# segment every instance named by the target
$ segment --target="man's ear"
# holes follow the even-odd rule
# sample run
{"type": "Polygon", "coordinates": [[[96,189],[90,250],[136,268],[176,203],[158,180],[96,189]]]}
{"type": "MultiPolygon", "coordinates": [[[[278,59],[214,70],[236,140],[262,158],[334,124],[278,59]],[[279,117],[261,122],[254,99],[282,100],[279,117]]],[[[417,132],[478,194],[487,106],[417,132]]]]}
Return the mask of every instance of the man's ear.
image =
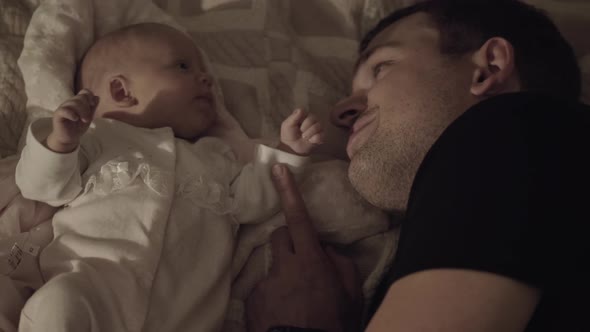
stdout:
{"type": "Polygon", "coordinates": [[[112,77],[109,81],[109,90],[111,98],[116,105],[123,108],[127,107],[131,107],[137,105],[138,101],[132,94],[129,88],[129,83],[124,76],[119,75],[112,77]]]}
{"type": "Polygon", "coordinates": [[[470,92],[474,95],[479,97],[496,95],[500,93],[507,92],[518,91],[519,85],[515,62],[514,49],[511,43],[506,39],[499,37],[495,37],[490,39],[479,49],[474,53],[472,59],[476,67],[473,76],[471,84],[470,92]]]}

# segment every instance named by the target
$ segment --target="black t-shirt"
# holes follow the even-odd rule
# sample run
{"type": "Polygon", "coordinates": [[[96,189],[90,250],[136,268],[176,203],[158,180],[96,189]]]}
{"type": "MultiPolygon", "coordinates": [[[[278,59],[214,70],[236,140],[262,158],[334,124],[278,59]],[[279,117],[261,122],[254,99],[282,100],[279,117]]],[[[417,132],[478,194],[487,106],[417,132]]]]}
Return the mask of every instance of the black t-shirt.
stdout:
{"type": "Polygon", "coordinates": [[[590,269],[590,140],[590,109],[586,106],[535,93],[505,94],[486,100],[468,110],[449,127],[429,151],[418,172],[412,188],[407,214],[402,224],[399,247],[392,267],[378,291],[374,310],[392,283],[410,273],[437,268],[456,268],[491,272],[521,281],[542,290],[541,300],[527,328],[527,332],[549,331],[562,332],[590,331],[590,278],[586,270],[590,269]]]}

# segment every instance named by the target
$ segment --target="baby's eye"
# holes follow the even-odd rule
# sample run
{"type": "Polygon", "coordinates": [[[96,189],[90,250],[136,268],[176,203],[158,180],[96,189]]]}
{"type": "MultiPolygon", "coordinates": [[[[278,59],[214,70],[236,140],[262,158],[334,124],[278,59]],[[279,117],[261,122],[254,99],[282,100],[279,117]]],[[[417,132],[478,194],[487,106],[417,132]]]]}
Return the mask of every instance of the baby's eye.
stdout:
{"type": "Polygon", "coordinates": [[[380,62],[373,66],[372,69],[373,77],[376,78],[380,77],[380,75],[385,67],[386,67],[393,64],[395,62],[393,61],[382,61],[384,62],[380,62]]]}
{"type": "Polygon", "coordinates": [[[189,70],[190,68],[190,64],[189,66],[188,62],[187,62],[182,61],[178,63],[178,68],[182,70],[189,70]]]}

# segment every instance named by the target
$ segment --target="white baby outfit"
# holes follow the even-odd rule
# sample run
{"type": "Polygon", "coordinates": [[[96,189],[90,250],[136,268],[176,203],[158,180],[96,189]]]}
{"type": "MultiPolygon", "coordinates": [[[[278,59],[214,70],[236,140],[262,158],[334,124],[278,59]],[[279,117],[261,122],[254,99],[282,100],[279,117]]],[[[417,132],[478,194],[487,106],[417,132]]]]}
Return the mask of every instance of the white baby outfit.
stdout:
{"type": "Polygon", "coordinates": [[[195,331],[215,331],[221,328],[230,297],[231,268],[237,224],[263,222],[278,211],[278,199],[270,177],[270,166],[278,162],[286,163],[298,174],[307,159],[260,145],[252,162],[245,165],[239,164],[229,146],[217,138],[205,137],[193,144],[174,138],[171,128],[151,129],[138,128],[113,120],[96,119],[84,137],[80,149],[68,154],[53,153],[41,144],[51,129],[51,119],[40,119],[32,124],[16,172],[16,182],[25,198],[43,201],[55,206],[66,205],[53,218],[54,239],[40,254],[40,268],[47,283],[30,298],[21,314],[19,331],[183,331],[189,327],[195,331]]]}

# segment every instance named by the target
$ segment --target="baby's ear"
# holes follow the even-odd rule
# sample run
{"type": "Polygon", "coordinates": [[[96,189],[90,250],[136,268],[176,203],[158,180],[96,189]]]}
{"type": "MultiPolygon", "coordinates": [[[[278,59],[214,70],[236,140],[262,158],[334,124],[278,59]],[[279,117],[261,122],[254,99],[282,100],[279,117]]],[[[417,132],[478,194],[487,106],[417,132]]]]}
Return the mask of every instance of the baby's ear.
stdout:
{"type": "Polygon", "coordinates": [[[116,105],[120,107],[131,107],[137,105],[137,100],[131,93],[127,79],[123,76],[119,75],[118,76],[112,77],[109,81],[109,89],[111,98],[116,105]]]}

